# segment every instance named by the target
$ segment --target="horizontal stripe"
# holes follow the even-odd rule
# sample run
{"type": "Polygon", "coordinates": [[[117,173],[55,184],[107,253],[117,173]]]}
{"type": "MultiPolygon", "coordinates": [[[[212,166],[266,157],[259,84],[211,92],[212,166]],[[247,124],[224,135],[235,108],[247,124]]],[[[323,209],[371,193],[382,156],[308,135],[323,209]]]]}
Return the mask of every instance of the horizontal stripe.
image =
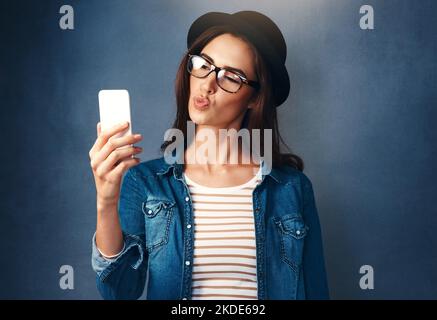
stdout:
{"type": "Polygon", "coordinates": [[[236,245],[240,246],[244,245],[245,246],[256,246],[256,239],[254,238],[251,240],[244,239],[240,240],[226,238],[224,239],[207,241],[203,241],[198,243],[195,243],[194,247],[201,246],[206,246],[210,245],[219,246],[236,246],[236,245]]]}
{"type": "Polygon", "coordinates": [[[237,274],[220,274],[217,273],[208,275],[206,274],[198,275],[193,279],[193,285],[204,285],[235,286],[242,286],[240,285],[249,286],[255,288],[257,287],[256,277],[252,276],[237,274]],[[220,277],[220,281],[213,281],[210,279],[219,279],[220,277]],[[249,281],[243,281],[240,279],[251,280],[249,281]]]}
{"type": "Polygon", "coordinates": [[[253,216],[212,216],[214,217],[208,216],[195,216],[194,218],[195,220],[200,219],[198,220],[205,219],[249,219],[253,220],[253,216]]]}
{"type": "Polygon", "coordinates": [[[193,275],[202,274],[206,274],[223,273],[232,273],[245,274],[249,275],[256,276],[256,273],[253,273],[241,271],[197,271],[192,273],[193,275]]]}
{"type": "Polygon", "coordinates": [[[211,286],[202,285],[198,286],[191,287],[194,289],[206,288],[217,289],[229,289],[246,290],[255,290],[256,292],[257,288],[256,287],[232,286],[211,286]]]}
{"type": "Polygon", "coordinates": [[[215,297],[219,297],[236,298],[250,298],[257,299],[257,297],[255,296],[238,295],[222,294],[194,294],[191,296],[196,297],[206,297],[210,298],[215,297]]]}
{"type": "MultiPolygon", "coordinates": [[[[230,263],[241,263],[256,266],[256,259],[252,259],[244,257],[198,257],[193,262],[201,264],[210,263],[225,263],[223,262],[230,263]]],[[[235,270],[239,270],[238,268],[235,270]]]]}
{"type": "Polygon", "coordinates": [[[234,245],[236,246],[230,245],[227,246],[223,245],[206,245],[204,246],[195,246],[194,249],[211,249],[216,248],[220,249],[227,248],[244,249],[250,249],[254,250],[257,248],[253,246],[242,246],[234,245]]]}
{"type": "Polygon", "coordinates": [[[247,209],[243,208],[231,209],[226,208],[220,209],[215,209],[209,208],[207,209],[203,208],[200,210],[198,211],[205,212],[236,212],[240,211],[245,212],[253,212],[253,209],[247,209]]]}
{"type": "Polygon", "coordinates": [[[219,226],[228,225],[253,225],[253,223],[247,222],[233,222],[229,223],[215,223],[207,224],[194,223],[195,226],[214,226],[221,225],[219,226]]]}
{"type": "Polygon", "coordinates": [[[204,254],[202,255],[194,255],[194,258],[207,258],[222,257],[226,257],[243,258],[252,259],[256,259],[256,257],[255,256],[247,255],[229,254],[204,254]]]}
{"type": "MultiPolygon", "coordinates": [[[[217,207],[213,205],[216,205],[218,204],[223,205],[231,206],[238,205],[252,205],[252,201],[248,201],[244,199],[243,201],[237,202],[233,202],[227,201],[226,199],[222,201],[215,201],[197,200],[193,200],[192,203],[200,208],[201,207],[207,207],[207,205],[211,206],[211,208],[217,207]]],[[[217,200],[219,199],[215,199],[213,200],[217,200]]]]}
{"type": "Polygon", "coordinates": [[[253,223],[249,225],[241,225],[219,226],[197,226],[194,230],[194,232],[201,232],[201,233],[217,231],[218,232],[223,232],[225,233],[229,231],[230,232],[245,232],[243,230],[256,232],[255,231],[254,227],[253,223]],[[251,228],[252,229],[247,229],[247,228],[251,228]],[[220,228],[220,230],[216,229],[220,228]]]}
{"type": "Polygon", "coordinates": [[[229,271],[231,272],[237,270],[248,272],[255,272],[257,271],[252,269],[256,268],[256,261],[251,259],[252,260],[246,259],[237,259],[241,261],[230,261],[227,258],[225,263],[222,258],[222,260],[218,259],[215,261],[211,259],[197,259],[193,265],[192,271],[229,271]]]}
{"type": "Polygon", "coordinates": [[[199,217],[201,218],[204,217],[213,217],[211,218],[218,217],[225,217],[229,218],[236,217],[252,218],[252,221],[254,217],[253,212],[242,212],[235,210],[234,212],[228,211],[230,212],[222,212],[224,211],[218,212],[208,212],[201,210],[197,209],[194,213],[193,218],[195,219],[199,217]]]}
{"type": "Polygon", "coordinates": [[[199,249],[195,248],[194,251],[194,255],[214,254],[218,255],[227,254],[246,255],[249,255],[255,257],[257,257],[256,256],[253,249],[243,249],[235,248],[231,250],[227,248],[217,248],[199,249]]]}
{"type": "Polygon", "coordinates": [[[195,230],[194,234],[195,233],[209,233],[226,232],[241,232],[252,231],[256,231],[253,229],[228,229],[224,230],[195,230]]]}
{"type": "Polygon", "coordinates": [[[239,263],[194,263],[193,266],[241,266],[253,268],[254,266],[256,269],[256,265],[247,264],[239,263]]]}
{"type": "Polygon", "coordinates": [[[209,240],[217,240],[224,239],[222,240],[236,239],[234,240],[240,239],[255,240],[255,237],[222,237],[218,238],[196,238],[196,240],[202,240],[200,241],[209,240]]]}
{"type": "Polygon", "coordinates": [[[209,206],[213,208],[216,206],[213,204],[222,204],[220,205],[226,204],[247,205],[252,205],[252,199],[250,198],[245,198],[241,197],[229,199],[230,198],[218,197],[213,198],[215,199],[201,196],[203,197],[192,197],[193,201],[193,203],[197,204],[197,205],[201,203],[203,207],[204,206],[209,206]]]}
{"type": "Polygon", "coordinates": [[[256,282],[256,281],[249,279],[241,278],[223,277],[215,277],[213,278],[206,278],[196,279],[196,281],[207,281],[205,280],[212,281],[227,280],[231,280],[245,282],[256,282]]]}
{"type": "Polygon", "coordinates": [[[229,198],[236,197],[252,198],[254,196],[250,193],[248,193],[246,192],[244,193],[236,192],[232,194],[222,193],[224,194],[217,193],[213,194],[213,193],[200,192],[196,192],[195,190],[191,191],[190,192],[194,199],[197,196],[219,197],[229,198]]]}
{"type": "MultiPolygon", "coordinates": [[[[255,296],[257,295],[256,288],[254,289],[256,290],[244,289],[237,289],[223,288],[219,289],[215,288],[204,288],[204,284],[196,284],[195,287],[201,287],[192,289],[192,294],[196,295],[197,294],[207,295],[209,294],[236,295],[255,296]]],[[[221,286],[230,286],[228,287],[237,286],[242,286],[246,287],[245,284],[227,284],[221,286]]]]}
{"type": "Polygon", "coordinates": [[[214,237],[227,237],[225,238],[232,237],[241,237],[241,236],[245,237],[250,236],[254,236],[254,231],[240,231],[234,232],[224,231],[220,231],[222,232],[212,233],[194,233],[194,237],[197,238],[214,237]]]}
{"type": "Polygon", "coordinates": [[[192,281],[194,286],[195,285],[250,285],[253,287],[257,286],[256,280],[256,276],[249,275],[243,274],[237,274],[229,273],[225,274],[221,273],[213,273],[211,274],[202,274],[193,276],[192,281]],[[215,279],[220,279],[216,281],[212,281],[215,279]]]}

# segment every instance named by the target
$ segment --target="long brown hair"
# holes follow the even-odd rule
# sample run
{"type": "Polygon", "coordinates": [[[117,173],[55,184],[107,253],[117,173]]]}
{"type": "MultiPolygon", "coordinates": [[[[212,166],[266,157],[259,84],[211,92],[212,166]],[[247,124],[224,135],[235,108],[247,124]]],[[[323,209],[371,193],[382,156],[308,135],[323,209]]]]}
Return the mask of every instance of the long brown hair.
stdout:
{"type": "MultiPolygon", "coordinates": [[[[252,129],[260,129],[261,154],[264,154],[264,139],[263,135],[264,129],[272,129],[272,167],[278,167],[284,165],[291,166],[301,171],[305,168],[302,158],[292,153],[290,149],[283,140],[278,130],[277,113],[272,94],[270,77],[270,72],[258,51],[245,36],[241,34],[230,26],[216,26],[210,28],[204,32],[194,41],[192,45],[184,55],[179,66],[175,81],[175,88],[177,108],[176,116],[172,128],[181,130],[184,135],[184,149],[187,149],[187,121],[191,120],[189,116],[188,108],[188,104],[190,92],[190,75],[187,71],[188,54],[199,54],[204,47],[212,40],[219,35],[227,33],[235,36],[243,40],[252,48],[255,58],[255,70],[260,86],[259,95],[252,109],[247,109],[242,122],[241,128],[247,128],[252,134],[252,129]],[[280,143],[291,153],[280,153],[280,143]]],[[[174,141],[165,141],[160,148],[161,152],[164,152],[167,146],[174,141]]]]}

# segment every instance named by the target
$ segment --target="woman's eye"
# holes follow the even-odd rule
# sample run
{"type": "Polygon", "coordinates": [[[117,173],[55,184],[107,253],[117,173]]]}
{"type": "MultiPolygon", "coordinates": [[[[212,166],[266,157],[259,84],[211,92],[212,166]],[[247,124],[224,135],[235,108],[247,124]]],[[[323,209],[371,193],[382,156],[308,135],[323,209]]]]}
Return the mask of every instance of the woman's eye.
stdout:
{"type": "Polygon", "coordinates": [[[238,79],[229,77],[230,76],[226,76],[226,78],[225,79],[234,83],[239,83],[238,79]]]}

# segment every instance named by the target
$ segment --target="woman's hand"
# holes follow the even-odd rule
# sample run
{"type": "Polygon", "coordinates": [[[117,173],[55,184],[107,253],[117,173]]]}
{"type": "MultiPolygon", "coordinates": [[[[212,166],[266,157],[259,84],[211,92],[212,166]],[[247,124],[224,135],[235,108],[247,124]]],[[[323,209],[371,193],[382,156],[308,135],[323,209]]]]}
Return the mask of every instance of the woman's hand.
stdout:
{"type": "Polygon", "coordinates": [[[130,146],[142,140],[142,136],[138,134],[127,135],[122,137],[116,137],[114,136],[125,131],[129,126],[129,122],[114,126],[102,133],[100,123],[97,124],[97,138],[93,146],[89,152],[90,162],[95,181],[97,194],[97,202],[106,205],[117,205],[119,199],[121,183],[123,175],[129,168],[138,164],[141,160],[132,156],[141,152],[143,148],[130,146]],[[117,149],[121,147],[125,148],[117,149]]]}

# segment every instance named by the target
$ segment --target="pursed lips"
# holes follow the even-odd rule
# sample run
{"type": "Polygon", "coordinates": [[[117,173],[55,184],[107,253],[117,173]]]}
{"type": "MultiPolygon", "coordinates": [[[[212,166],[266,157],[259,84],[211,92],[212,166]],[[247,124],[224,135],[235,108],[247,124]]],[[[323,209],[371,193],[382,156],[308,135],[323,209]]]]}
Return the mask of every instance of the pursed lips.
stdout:
{"type": "Polygon", "coordinates": [[[207,98],[205,98],[197,96],[195,97],[194,98],[194,103],[195,101],[196,105],[201,106],[206,106],[210,104],[209,99],[207,98]]]}

